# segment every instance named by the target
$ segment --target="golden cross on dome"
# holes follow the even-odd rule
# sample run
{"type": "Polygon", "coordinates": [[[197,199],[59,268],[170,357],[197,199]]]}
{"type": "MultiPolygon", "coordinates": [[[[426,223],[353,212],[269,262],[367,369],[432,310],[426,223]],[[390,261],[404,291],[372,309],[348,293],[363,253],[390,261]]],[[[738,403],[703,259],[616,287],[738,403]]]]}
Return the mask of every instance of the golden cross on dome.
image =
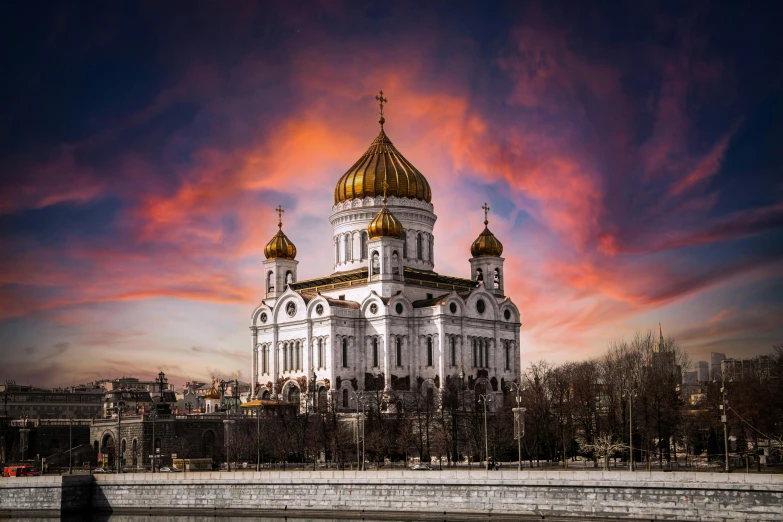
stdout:
{"type": "Polygon", "coordinates": [[[383,189],[383,200],[384,206],[387,202],[387,190],[389,187],[388,183],[384,180],[381,185],[383,189]]]}
{"type": "Polygon", "coordinates": [[[284,213],[284,209],[279,205],[278,206],[275,210],[278,214],[279,220],[278,225],[280,229],[282,226],[282,214],[284,213]]]}
{"type": "Polygon", "coordinates": [[[486,202],[485,202],[482,208],[484,210],[485,216],[484,224],[486,225],[488,224],[488,220],[487,215],[488,217],[488,212],[490,209],[486,202]]]}
{"type": "Polygon", "coordinates": [[[382,128],[385,121],[385,119],[383,113],[383,107],[384,103],[387,103],[388,101],[384,96],[384,94],[382,90],[381,90],[378,95],[375,96],[375,99],[379,102],[380,110],[380,115],[379,122],[382,128]]]}

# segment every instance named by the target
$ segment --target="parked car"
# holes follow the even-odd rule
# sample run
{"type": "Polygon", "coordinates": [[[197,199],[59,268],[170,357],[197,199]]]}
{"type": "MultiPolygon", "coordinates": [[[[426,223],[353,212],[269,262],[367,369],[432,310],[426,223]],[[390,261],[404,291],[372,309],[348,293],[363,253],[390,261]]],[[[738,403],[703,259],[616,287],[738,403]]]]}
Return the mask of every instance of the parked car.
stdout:
{"type": "Polygon", "coordinates": [[[420,463],[411,467],[411,470],[434,470],[435,468],[429,464],[425,463],[420,463]]]}
{"type": "Polygon", "coordinates": [[[109,474],[113,473],[113,471],[108,469],[102,468],[97,468],[93,469],[93,474],[109,474]]]}

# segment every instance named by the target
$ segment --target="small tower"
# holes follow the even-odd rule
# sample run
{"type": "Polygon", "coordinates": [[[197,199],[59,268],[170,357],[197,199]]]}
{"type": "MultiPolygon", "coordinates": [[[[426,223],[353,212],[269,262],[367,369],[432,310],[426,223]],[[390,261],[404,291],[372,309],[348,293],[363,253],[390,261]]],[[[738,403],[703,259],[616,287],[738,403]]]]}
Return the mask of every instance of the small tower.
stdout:
{"type": "Polygon", "coordinates": [[[404,237],[403,226],[395,216],[388,210],[386,192],[388,185],[384,182],[382,186],[384,191],[383,206],[377,215],[368,226],[368,282],[380,282],[404,281],[403,257],[404,237]]]}
{"type": "Polygon", "coordinates": [[[488,228],[488,212],[491,208],[485,203],[482,208],[485,214],[485,227],[479,236],[472,244],[470,249],[472,257],[470,261],[471,267],[471,280],[483,281],[486,289],[498,295],[504,295],[504,258],[500,257],[504,248],[501,243],[488,228]]]}
{"type": "Polygon", "coordinates": [[[220,410],[221,402],[221,393],[217,389],[216,381],[213,379],[212,387],[206,392],[204,397],[205,401],[205,406],[204,413],[214,413],[220,410]]]}
{"type": "Polygon", "coordinates": [[[288,284],[296,282],[298,261],[295,260],[296,252],[296,247],[282,231],[282,207],[278,206],[276,210],[279,218],[278,223],[279,230],[264,248],[264,252],[266,259],[263,263],[265,276],[265,298],[276,298],[284,292],[288,284]]]}

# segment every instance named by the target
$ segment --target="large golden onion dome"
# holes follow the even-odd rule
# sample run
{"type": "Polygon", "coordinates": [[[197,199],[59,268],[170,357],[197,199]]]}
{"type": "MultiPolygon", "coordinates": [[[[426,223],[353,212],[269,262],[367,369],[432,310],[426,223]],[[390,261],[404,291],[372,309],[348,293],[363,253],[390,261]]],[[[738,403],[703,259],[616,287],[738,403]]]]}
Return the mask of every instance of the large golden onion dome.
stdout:
{"type": "Polygon", "coordinates": [[[221,396],[220,392],[217,390],[215,382],[213,380],[213,386],[206,392],[204,397],[208,400],[211,399],[216,399],[220,400],[221,396]]]}
{"type": "Polygon", "coordinates": [[[381,237],[387,237],[402,238],[405,234],[401,223],[388,209],[386,204],[387,200],[386,195],[384,192],[383,206],[377,215],[368,226],[368,234],[370,239],[381,237]]]}
{"type": "Polygon", "coordinates": [[[423,175],[407,160],[398,151],[384,132],[383,125],[384,121],[382,104],[386,102],[382,90],[380,96],[376,96],[376,100],[381,101],[381,130],[368,149],[362,156],[340,179],[335,187],[334,198],[335,205],[353,199],[361,199],[367,197],[378,197],[382,192],[382,186],[384,182],[388,184],[388,195],[404,198],[417,199],[431,203],[431,190],[429,184],[423,175]]]}
{"type": "Polygon", "coordinates": [[[500,257],[503,251],[503,245],[488,228],[488,222],[487,215],[489,208],[486,203],[483,208],[485,212],[484,229],[478,237],[472,244],[470,250],[473,258],[491,256],[496,257],[500,257]]]}
{"type": "Polygon", "coordinates": [[[279,205],[277,209],[279,216],[279,220],[278,224],[279,230],[267,244],[264,248],[264,254],[267,259],[295,259],[296,253],[296,247],[282,231],[282,223],[281,216],[284,211],[279,205]]]}

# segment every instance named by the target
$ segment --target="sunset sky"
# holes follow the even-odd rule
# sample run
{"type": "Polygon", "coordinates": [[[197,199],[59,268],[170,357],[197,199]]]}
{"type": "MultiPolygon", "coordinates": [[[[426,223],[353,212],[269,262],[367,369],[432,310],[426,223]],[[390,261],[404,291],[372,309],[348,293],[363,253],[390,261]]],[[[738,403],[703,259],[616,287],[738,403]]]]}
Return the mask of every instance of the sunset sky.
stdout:
{"type": "Polygon", "coordinates": [[[522,363],[543,359],[559,362],[600,356],[609,342],[661,325],[697,361],[715,351],[738,357],[764,353],[783,340],[783,41],[774,2],[734,2],[732,7],[696,2],[441,3],[419,8],[419,2],[330,2],[171,2],[21,3],[4,7],[0,30],[0,253],[0,380],[15,379],[18,384],[65,385],[125,375],[147,378],[163,369],[175,385],[216,375],[250,378],[250,313],[262,298],[262,248],[277,230],[274,206],[285,206],[284,230],[297,247],[300,280],[332,273],[331,209],[335,183],[366,149],[378,131],[376,93],[382,88],[388,99],[385,130],[398,149],[429,179],[436,215],[435,262],[438,273],[469,277],[469,246],[482,229],[482,203],[491,205],[490,228],[505,245],[506,291],[522,310],[522,363]]]}

